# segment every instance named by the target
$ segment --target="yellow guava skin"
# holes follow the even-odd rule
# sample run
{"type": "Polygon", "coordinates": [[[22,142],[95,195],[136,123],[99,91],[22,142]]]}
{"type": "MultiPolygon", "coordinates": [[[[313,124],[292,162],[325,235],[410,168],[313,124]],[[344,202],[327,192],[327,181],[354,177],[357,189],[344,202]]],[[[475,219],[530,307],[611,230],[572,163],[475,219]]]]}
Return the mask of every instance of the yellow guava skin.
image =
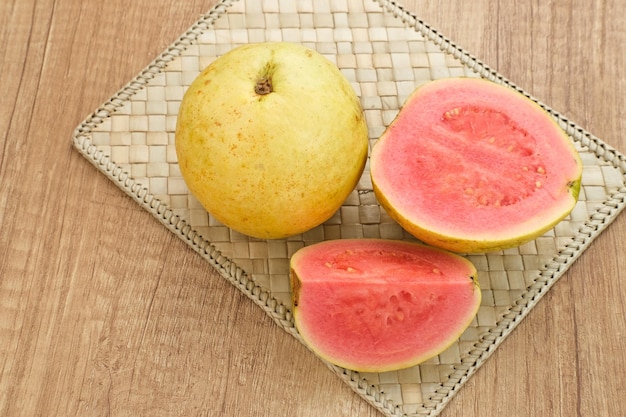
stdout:
{"type": "Polygon", "coordinates": [[[240,46],[217,58],[197,76],[185,93],[179,109],[175,135],[175,147],[181,173],[189,190],[210,214],[226,226],[246,235],[263,239],[279,239],[305,232],[325,222],[336,212],[355,187],[363,172],[368,152],[368,132],[363,110],[352,86],[336,66],[321,54],[298,44],[283,42],[269,42],[240,46]]]}

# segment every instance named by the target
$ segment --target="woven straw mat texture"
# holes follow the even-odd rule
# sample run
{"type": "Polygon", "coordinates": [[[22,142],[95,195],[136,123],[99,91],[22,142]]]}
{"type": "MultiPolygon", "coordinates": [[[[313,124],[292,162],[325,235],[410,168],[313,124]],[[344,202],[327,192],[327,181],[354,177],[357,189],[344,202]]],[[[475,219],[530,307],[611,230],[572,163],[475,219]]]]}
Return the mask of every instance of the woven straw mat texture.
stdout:
{"type": "MultiPolygon", "coordinates": [[[[337,213],[326,223],[306,233],[282,240],[268,241],[250,238],[230,230],[211,217],[189,193],[179,171],[174,146],[174,133],[178,107],[186,89],[200,71],[220,55],[242,44],[266,41],[296,42],[317,50],[340,68],[359,95],[369,128],[370,146],[383,132],[410,93],[421,83],[450,76],[484,77],[524,92],[397,4],[386,0],[337,0],[315,1],[242,0],[221,2],[199,20],[134,79],[78,126],[73,136],[74,147],[126,193],[211,263],[222,275],[268,313],[281,328],[300,340],[290,314],[289,257],[300,247],[327,239],[372,237],[390,239],[413,239],[380,208],[372,191],[367,167],[358,185],[337,213]]],[[[466,256],[477,266],[484,301],[476,317],[457,342],[439,356],[409,369],[382,373],[358,373],[328,364],[329,368],[386,416],[435,416],[568,267],[625,206],[626,158],[558,113],[544,106],[569,134],[584,162],[583,180],[579,201],[571,215],[543,236],[520,247],[499,252],[466,256]]]]}

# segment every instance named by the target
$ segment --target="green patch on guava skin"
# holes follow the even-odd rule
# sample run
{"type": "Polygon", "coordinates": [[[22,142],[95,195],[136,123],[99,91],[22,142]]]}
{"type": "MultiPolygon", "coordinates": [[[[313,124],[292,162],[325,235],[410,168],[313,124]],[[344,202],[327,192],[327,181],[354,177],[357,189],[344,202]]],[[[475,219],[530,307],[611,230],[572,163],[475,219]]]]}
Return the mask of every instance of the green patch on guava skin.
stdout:
{"type": "Polygon", "coordinates": [[[580,177],[576,180],[568,182],[567,187],[568,187],[573,198],[577,201],[579,196],[581,183],[581,179],[580,177]]]}

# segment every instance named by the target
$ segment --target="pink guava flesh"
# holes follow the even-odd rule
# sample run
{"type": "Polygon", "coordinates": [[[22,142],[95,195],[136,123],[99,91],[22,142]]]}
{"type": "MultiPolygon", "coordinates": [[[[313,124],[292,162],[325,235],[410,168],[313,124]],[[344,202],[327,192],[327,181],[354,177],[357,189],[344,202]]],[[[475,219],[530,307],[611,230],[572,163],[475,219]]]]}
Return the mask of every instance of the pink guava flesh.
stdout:
{"type": "Polygon", "coordinates": [[[427,229],[446,235],[479,240],[505,238],[512,235],[521,235],[559,220],[571,210],[577,199],[582,167],[580,160],[567,135],[538,105],[519,93],[485,80],[466,78],[452,78],[432,82],[419,87],[407,101],[396,118],[372,149],[371,174],[377,190],[398,215],[427,229]]]}
{"type": "Polygon", "coordinates": [[[481,297],[476,278],[476,269],[468,260],[445,251],[415,243],[377,239],[346,240],[327,241],[303,248],[294,254],[291,261],[291,277],[296,327],[307,344],[323,358],[337,365],[360,371],[380,372],[412,366],[438,354],[455,341],[471,322],[477,311],[481,297]]]}

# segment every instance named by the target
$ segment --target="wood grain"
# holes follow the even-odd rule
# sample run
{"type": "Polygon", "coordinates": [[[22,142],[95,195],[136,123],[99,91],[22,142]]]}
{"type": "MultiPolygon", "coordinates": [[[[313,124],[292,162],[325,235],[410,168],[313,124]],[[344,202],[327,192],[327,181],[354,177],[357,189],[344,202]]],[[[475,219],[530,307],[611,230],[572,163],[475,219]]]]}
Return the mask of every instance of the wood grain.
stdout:
{"type": "MultiPolygon", "coordinates": [[[[70,137],[77,124],[134,76],[213,4],[215,0],[147,1],[6,0],[0,3],[0,318],[0,416],[208,416],[219,415],[376,416],[380,415],[293,338],[284,333],[258,308],[214,272],[209,265],[140,208],[71,148],[70,137]]],[[[442,412],[441,416],[576,416],[626,415],[623,393],[626,363],[625,256],[626,221],[622,215],[591,246],[442,412]]],[[[473,2],[406,0],[404,5],[452,40],[532,94],[619,150],[626,151],[626,77],[626,13],[625,0],[484,1],[473,2]]]]}

